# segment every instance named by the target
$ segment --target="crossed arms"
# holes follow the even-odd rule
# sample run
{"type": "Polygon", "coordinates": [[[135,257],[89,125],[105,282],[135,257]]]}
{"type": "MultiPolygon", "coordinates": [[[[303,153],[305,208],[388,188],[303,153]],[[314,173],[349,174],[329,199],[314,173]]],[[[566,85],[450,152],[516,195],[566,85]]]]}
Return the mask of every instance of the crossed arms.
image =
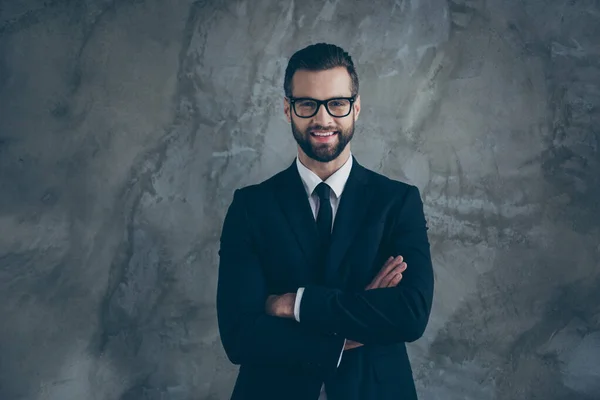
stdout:
{"type": "Polygon", "coordinates": [[[300,306],[301,323],[290,318],[278,316],[276,312],[268,313],[270,295],[251,237],[251,222],[246,211],[243,190],[237,190],[226,216],[221,237],[220,259],[217,295],[217,311],[222,344],[231,362],[237,364],[289,367],[309,371],[325,377],[334,372],[346,338],[360,344],[388,344],[414,341],[422,335],[428,321],[433,295],[433,276],[423,208],[418,189],[411,186],[395,206],[391,250],[390,256],[401,255],[409,267],[402,275],[400,283],[384,285],[379,284],[361,291],[348,292],[316,285],[309,285],[305,288],[300,306]]]}

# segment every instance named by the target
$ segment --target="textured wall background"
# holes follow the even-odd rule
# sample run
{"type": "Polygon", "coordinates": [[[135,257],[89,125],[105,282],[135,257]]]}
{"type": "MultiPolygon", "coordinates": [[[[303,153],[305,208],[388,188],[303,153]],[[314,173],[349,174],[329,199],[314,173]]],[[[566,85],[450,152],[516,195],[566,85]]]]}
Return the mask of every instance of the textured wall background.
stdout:
{"type": "Polygon", "coordinates": [[[303,46],[320,41],[334,42],[350,52],[358,66],[363,107],[352,149],[361,163],[388,176],[414,183],[421,189],[429,222],[437,285],[433,315],[425,337],[409,347],[421,399],[600,399],[600,2],[592,0],[492,0],[300,1],[76,1],[0,1],[0,399],[52,400],[225,399],[230,394],[236,369],[227,362],[219,343],[214,305],[220,228],[234,189],[266,178],[290,164],[297,150],[282,110],[282,77],[289,56],[303,46]]]}

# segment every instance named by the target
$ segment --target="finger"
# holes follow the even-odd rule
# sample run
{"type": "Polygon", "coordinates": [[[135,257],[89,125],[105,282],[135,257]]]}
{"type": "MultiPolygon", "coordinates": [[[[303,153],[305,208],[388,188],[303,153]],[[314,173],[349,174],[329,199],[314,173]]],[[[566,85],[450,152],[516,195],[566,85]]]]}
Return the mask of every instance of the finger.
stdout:
{"type": "Polygon", "coordinates": [[[376,287],[377,288],[384,288],[389,286],[390,282],[394,277],[394,273],[392,272],[381,279],[376,287]]]}
{"type": "Polygon", "coordinates": [[[395,266],[402,262],[403,262],[403,257],[400,255],[395,257],[390,257],[390,261],[386,262],[386,264],[384,264],[384,268],[382,268],[382,271],[386,270],[387,268],[388,272],[395,266]]]}
{"type": "Polygon", "coordinates": [[[395,258],[390,256],[386,261],[378,273],[379,274],[380,274],[392,266],[394,259],[395,258]]]}
{"type": "Polygon", "coordinates": [[[403,261],[402,255],[395,257],[390,257],[386,262],[383,267],[374,279],[372,283],[374,287],[378,287],[382,279],[390,273],[397,265],[403,261]]]}
{"type": "Polygon", "coordinates": [[[394,274],[394,276],[385,287],[391,288],[392,287],[396,287],[402,278],[402,274],[398,272],[394,274]]]}
{"type": "Polygon", "coordinates": [[[391,281],[395,278],[398,273],[401,273],[405,271],[407,267],[406,263],[403,262],[398,265],[397,265],[385,276],[380,279],[376,283],[375,287],[389,287],[391,281]]]}
{"type": "Polygon", "coordinates": [[[398,285],[402,279],[403,276],[402,273],[397,273],[394,277],[390,282],[388,287],[394,287],[398,285]]]}
{"type": "Polygon", "coordinates": [[[387,274],[388,273],[396,266],[401,262],[403,261],[402,256],[398,256],[396,257],[389,257],[384,264],[379,273],[383,275],[387,274]]]}
{"type": "Polygon", "coordinates": [[[407,268],[407,264],[405,263],[401,263],[401,264],[397,266],[391,271],[389,275],[393,275],[390,279],[398,273],[403,273],[407,268]]]}
{"type": "Polygon", "coordinates": [[[369,290],[375,288],[382,287],[386,287],[382,285],[382,279],[389,275],[391,271],[399,265],[397,264],[403,261],[403,256],[398,256],[396,257],[389,257],[384,265],[380,271],[373,279],[370,283],[364,290],[369,290]]]}
{"type": "Polygon", "coordinates": [[[383,288],[390,287],[391,283],[395,279],[397,275],[402,273],[402,270],[397,267],[387,275],[383,278],[381,280],[378,286],[379,288],[383,288]]]}
{"type": "Polygon", "coordinates": [[[407,263],[403,262],[395,268],[395,271],[404,272],[407,268],[407,263]]]}

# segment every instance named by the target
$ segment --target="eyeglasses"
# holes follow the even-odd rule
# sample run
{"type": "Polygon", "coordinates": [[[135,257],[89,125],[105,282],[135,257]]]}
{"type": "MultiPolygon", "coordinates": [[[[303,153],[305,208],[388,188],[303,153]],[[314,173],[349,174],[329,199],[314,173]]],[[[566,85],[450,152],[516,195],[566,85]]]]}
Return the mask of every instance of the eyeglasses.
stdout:
{"type": "Polygon", "coordinates": [[[341,97],[324,100],[319,100],[311,98],[298,98],[290,97],[288,99],[296,115],[301,118],[310,118],[317,114],[321,105],[324,105],[328,113],[333,117],[339,118],[348,116],[352,110],[352,106],[357,96],[353,96],[351,97],[341,97]]]}

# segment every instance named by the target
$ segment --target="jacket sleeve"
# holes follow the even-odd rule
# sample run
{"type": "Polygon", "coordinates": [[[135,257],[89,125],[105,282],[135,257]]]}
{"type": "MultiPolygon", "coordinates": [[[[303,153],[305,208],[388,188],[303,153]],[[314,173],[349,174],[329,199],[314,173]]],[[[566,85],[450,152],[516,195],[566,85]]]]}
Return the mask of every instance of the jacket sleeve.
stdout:
{"type": "MultiPolygon", "coordinates": [[[[341,350],[344,345],[344,337],[318,332],[301,325],[293,319],[278,318],[266,314],[265,305],[269,293],[253,240],[254,227],[246,210],[244,189],[237,189],[224,221],[220,242],[218,282],[217,287],[217,314],[220,336],[225,351],[230,361],[235,364],[248,364],[296,368],[326,377],[335,372],[341,350]]],[[[282,266],[286,261],[281,259],[282,266]]]]}
{"type": "Polygon", "coordinates": [[[423,334],[429,319],[433,297],[434,281],[426,223],[419,191],[415,186],[410,186],[404,196],[392,210],[394,222],[391,236],[383,248],[390,252],[385,257],[402,255],[407,266],[400,283],[395,287],[349,292],[310,284],[305,288],[300,308],[301,324],[319,332],[335,333],[352,340],[365,344],[387,344],[416,341],[423,334]]]}

